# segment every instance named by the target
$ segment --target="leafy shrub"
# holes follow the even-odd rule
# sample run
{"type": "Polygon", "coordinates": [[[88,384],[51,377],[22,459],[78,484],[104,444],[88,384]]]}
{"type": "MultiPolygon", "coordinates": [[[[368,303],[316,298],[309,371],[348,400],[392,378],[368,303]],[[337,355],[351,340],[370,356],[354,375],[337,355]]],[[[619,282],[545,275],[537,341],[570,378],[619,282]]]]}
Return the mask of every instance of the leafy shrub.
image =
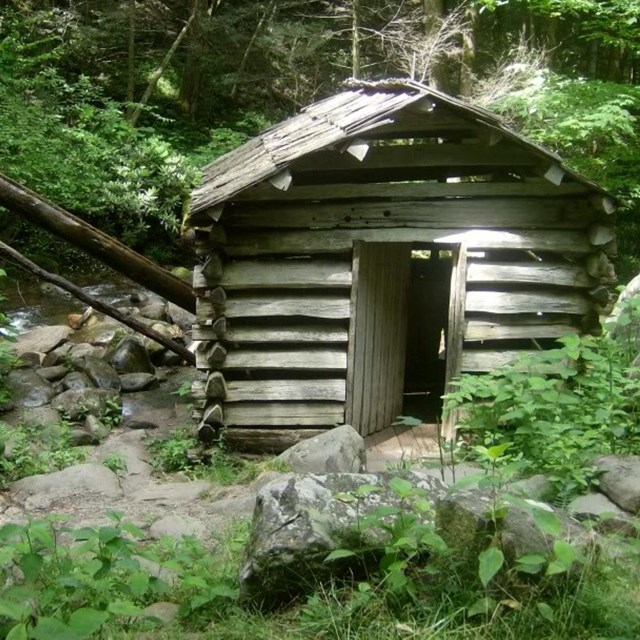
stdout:
{"type": "MultiPolygon", "coordinates": [[[[595,455],[609,453],[640,453],[640,387],[637,382],[638,369],[632,362],[637,353],[635,336],[614,337],[610,332],[599,336],[570,335],[559,340],[559,348],[541,352],[521,358],[512,365],[485,375],[463,375],[455,384],[456,389],[445,397],[447,411],[460,410],[460,427],[471,439],[471,444],[489,446],[510,443],[510,461],[518,460],[529,472],[545,472],[556,486],[560,502],[587,490],[591,484],[597,483],[596,469],[589,462],[595,455]]],[[[639,302],[632,300],[618,319],[618,324],[633,323],[637,326],[640,310],[639,302]]]]}

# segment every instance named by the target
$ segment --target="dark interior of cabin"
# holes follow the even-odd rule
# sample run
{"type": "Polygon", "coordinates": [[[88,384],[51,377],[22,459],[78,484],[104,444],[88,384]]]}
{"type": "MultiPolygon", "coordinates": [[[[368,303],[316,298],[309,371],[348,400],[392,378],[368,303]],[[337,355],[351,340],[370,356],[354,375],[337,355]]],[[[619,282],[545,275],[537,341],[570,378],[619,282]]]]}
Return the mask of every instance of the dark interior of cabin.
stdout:
{"type": "Polygon", "coordinates": [[[452,252],[432,245],[420,245],[413,248],[411,259],[411,274],[408,315],[407,350],[406,357],[403,414],[421,419],[426,423],[434,423],[440,420],[446,368],[445,345],[449,308],[450,286],[452,266],[452,252]]]}

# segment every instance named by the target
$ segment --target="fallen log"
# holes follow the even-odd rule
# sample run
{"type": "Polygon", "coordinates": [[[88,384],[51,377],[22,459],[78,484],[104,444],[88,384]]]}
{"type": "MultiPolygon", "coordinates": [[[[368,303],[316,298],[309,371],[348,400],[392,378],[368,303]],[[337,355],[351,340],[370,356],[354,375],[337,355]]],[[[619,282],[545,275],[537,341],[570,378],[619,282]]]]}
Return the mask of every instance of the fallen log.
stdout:
{"type": "Polygon", "coordinates": [[[38,195],[8,178],[0,173],[0,205],[4,206],[39,227],[50,232],[101,261],[105,264],[184,309],[195,312],[195,297],[191,286],[115,239],[65,210],[45,200],[38,195]]]}
{"type": "Polygon", "coordinates": [[[169,350],[179,355],[190,365],[195,365],[195,355],[184,346],[164,336],[136,319],[124,314],[111,305],[102,302],[90,295],[74,284],[60,276],[46,271],[14,249],[0,241],[0,255],[16,263],[21,267],[40,278],[56,285],[67,291],[78,299],[127,326],[157,342],[169,350]]]}

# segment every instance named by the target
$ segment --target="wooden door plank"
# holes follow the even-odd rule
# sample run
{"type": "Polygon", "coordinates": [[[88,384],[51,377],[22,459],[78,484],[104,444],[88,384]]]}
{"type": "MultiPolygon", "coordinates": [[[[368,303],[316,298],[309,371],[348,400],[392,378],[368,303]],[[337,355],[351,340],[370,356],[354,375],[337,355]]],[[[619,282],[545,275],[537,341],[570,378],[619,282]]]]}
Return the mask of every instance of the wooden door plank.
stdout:
{"type": "Polygon", "coordinates": [[[356,325],[357,323],[357,306],[360,277],[360,260],[361,242],[354,243],[352,261],[352,284],[350,302],[350,317],[348,333],[347,376],[345,418],[345,422],[353,425],[355,390],[356,367],[355,356],[356,325]]]}

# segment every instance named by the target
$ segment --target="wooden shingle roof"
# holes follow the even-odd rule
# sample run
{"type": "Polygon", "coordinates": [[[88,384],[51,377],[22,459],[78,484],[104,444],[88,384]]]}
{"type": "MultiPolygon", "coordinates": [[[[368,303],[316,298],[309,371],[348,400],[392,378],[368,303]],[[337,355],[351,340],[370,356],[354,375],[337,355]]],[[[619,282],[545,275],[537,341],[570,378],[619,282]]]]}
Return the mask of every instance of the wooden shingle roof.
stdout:
{"type": "Polygon", "coordinates": [[[457,115],[476,124],[492,130],[513,141],[548,163],[559,166],[566,174],[597,192],[608,195],[601,187],[565,166],[556,154],[518,134],[503,124],[497,115],[416,82],[404,80],[390,80],[376,83],[353,82],[341,93],[308,106],[297,115],[269,128],[245,144],[204,167],[202,182],[192,193],[189,215],[193,216],[230,199],[241,191],[275,175],[287,168],[292,162],[306,155],[346,141],[380,126],[394,123],[394,114],[419,101],[429,100],[435,105],[442,105],[457,115]]]}

